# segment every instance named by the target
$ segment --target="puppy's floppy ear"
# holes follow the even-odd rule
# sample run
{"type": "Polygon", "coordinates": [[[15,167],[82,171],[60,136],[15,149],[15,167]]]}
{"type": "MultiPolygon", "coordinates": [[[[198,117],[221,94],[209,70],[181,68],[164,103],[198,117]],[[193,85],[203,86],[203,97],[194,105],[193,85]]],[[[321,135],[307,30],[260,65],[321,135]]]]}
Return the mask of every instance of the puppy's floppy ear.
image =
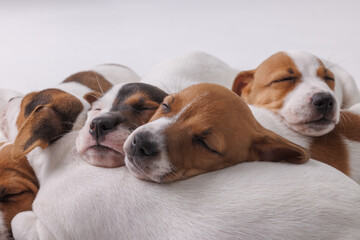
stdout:
{"type": "Polygon", "coordinates": [[[251,147],[248,161],[258,161],[281,162],[286,162],[296,164],[306,163],[309,159],[309,154],[307,150],[295,144],[276,134],[269,130],[265,129],[265,134],[256,138],[253,143],[251,147]]]}
{"type": "Polygon", "coordinates": [[[103,96],[102,95],[102,94],[96,91],[91,91],[93,92],[90,92],[84,95],[83,98],[90,104],[91,104],[96,101],[103,96]]]}
{"type": "Polygon", "coordinates": [[[242,95],[242,92],[245,87],[254,80],[254,70],[248,70],[250,71],[245,71],[241,72],[236,76],[232,86],[232,90],[240,96],[242,95]]]}
{"type": "Polygon", "coordinates": [[[16,159],[24,156],[35,148],[37,147],[46,148],[61,135],[63,131],[62,126],[62,122],[57,113],[48,105],[38,105],[34,110],[29,116],[21,127],[17,136],[14,142],[14,146],[12,152],[12,157],[16,159]]]}

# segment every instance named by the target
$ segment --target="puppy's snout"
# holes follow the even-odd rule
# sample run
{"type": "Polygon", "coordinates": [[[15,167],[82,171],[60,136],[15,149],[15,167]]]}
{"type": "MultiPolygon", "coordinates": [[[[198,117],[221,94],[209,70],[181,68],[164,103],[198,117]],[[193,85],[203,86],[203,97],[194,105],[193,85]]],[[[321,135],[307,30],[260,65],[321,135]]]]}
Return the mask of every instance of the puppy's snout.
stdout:
{"type": "Polygon", "coordinates": [[[100,137],[105,136],[105,135],[113,130],[114,130],[118,123],[116,119],[111,117],[100,117],[93,119],[90,125],[90,133],[95,139],[99,139],[100,137]]]}
{"type": "Polygon", "coordinates": [[[131,150],[134,156],[134,157],[145,158],[156,156],[159,150],[158,145],[155,141],[152,140],[152,138],[151,134],[144,132],[146,133],[140,133],[135,136],[131,144],[131,150]]]}
{"type": "Polygon", "coordinates": [[[324,114],[324,115],[333,110],[335,104],[335,100],[333,96],[331,94],[327,93],[317,93],[312,97],[311,102],[311,104],[316,108],[319,113],[324,114]]]}

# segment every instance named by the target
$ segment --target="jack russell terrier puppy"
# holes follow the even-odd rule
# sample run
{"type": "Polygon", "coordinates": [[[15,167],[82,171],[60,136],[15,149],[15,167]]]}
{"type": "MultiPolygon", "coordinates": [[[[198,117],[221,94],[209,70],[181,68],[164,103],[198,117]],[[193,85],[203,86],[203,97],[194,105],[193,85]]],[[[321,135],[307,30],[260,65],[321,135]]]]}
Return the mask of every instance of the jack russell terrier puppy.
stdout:
{"type": "Polygon", "coordinates": [[[341,110],[341,117],[339,123],[335,126],[334,130],[327,134],[317,137],[308,136],[294,131],[281,121],[281,117],[266,109],[253,106],[250,107],[256,119],[265,127],[295,143],[309,150],[311,159],[312,158],[325,163],[341,171],[352,178],[355,181],[360,184],[360,112],[360,102],[347,109],[341,110]]]}
{"type": "Polygon", "coordinates": [[[115,86],[111,89],[101,98],[92,104],[91,108],[88,113],[86,122],[84,126],[81,130],[76,142],[77,151],[81,154],[84,160],[93,165],[101,167],[119,167],[124,165],[124,157],[123,144],[132,131],[138,127],[148,122],[163,100],[167,93],[154,86],[143,83],[123,83],[115,86]]]}
{"type": "Polygon", "coordinates": [[[180,92],[166,97],[160,107],[148,123],[136,129],[127,139],[124,145],[126,165],[135,176],[141,179],[157,182],[170,182],[190,177],[231,166],[246,161],[282,161],[299,164],[308,161],[308,155],[306,150],[265,129],[254,119],[248,106],[242,99],[228,89],[216,84],[207,84],[203,83],[191,86],[180,92]]]}
{"type": "MultiPolygon", "coordinates": [[[[360,233],[360,189],[358,185],[338,171],[323,163],[311,160],[300,165],[281,163],[255,162],[245,163],[194,177],[186,180],[168,184],[155,184],[134,178],[126,167],[108,169],[94,167],[86,163],[77,152],[74,142],[80,132],[72,131],[32,158],[38,148],[28,154],[29,163],[36,162],[34,170],[39,177],[41,187],[33,204],[33,210],[17,214],[12,222],[12,229],[15,240],[28,240],[37,239],[41,240],[110,239],[152,239],[156,240],[175,239],[234,239],[251,240],[255,239],[330,240],[340,239],[357,240],[360,233]]],[[[236,127],[243,126],[243,137],[236,136],[238,146],[251,142],[256,130],[247,130],[245,126],[258,126],[251,113],[247,109],[240,118],[241,122],[237,122],[236,127]]],[[[205,157],[210,155],[210,161],[216,153],[208,150],[200,141],[198,149],[205,157]]],[[[259,149],[268,150],[266,141],[258,144],[259,149]]],[[[231,149],[241,154],[245,148],[231,149]]],[[[267,131],[259,127],[259,135],[267,131]]],[[[193,148],[182,150],[194,153],[193,148]]]]}
{"type": "Polygon", "coordinates": [[[0,240],[7,239],[11,236],[11,221],[17,213],[30,210],[34,199],[39,188],[39,184],[34,172],[30,166],[29,163],[25,157],[17,159],[13,159],[11,155],[13,144],[7,143],[1,143],[0,152],[0,240]]]}
{"type": "Polygon", "coordinates": [[[209,54],[202,52],[193,52],[162,62],[155,66],[141,81],[142,82],[150,84],[159,88],[171,94],[178,92],[192,85],[199,83],[214,83],[219,84],[231,89],[232,84],[235,77],[239,72],[239,71],[231,67],[219,59],[209,54]]]}
{"type": "Polygon", "coordinates": [[[21,98],[13,98],[5,107],[0,121],[4,133],[10,141],[15,141],[13,156],[15,158],[23,156],[38,146],[44,148],[72,129],[75,121],[84,108],[83,104],[79,99],[85,98],[90,103],[96,100],[102,93],[107,91],[116,83],[127,81],[137,81],[140,79],[133,71],[126,67],[119,65],[99,65],[91,71],[80,72],[70,76],[55,88],[46,89],[38,92],[33,92],[28,94],[21,98]]]}
{"type": "Polygon", "coordinates": [[[249,104],[261,107],[266,108],[280,115],[283,121],[293,130],[309,136],[320,136],[330,132],[339,121],[340,111],[340,107],[347,108],[360,101],[360,94],[352,77],[343,69],[339,66],[323,61],[311,54],[299,51],[278,52],[267,59],[254,70],[240,72],[234,81],[232,89],[239,95],[249,104]]]}

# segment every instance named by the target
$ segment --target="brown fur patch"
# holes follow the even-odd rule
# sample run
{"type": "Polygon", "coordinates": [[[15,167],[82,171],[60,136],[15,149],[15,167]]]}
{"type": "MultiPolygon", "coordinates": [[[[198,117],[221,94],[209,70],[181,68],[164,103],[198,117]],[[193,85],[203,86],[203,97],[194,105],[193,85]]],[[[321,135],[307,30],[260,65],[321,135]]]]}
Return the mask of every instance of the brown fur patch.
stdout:
{"type": "Polygon", "coordinates": [[[351,174],[350,173],[349,164],[349,156],[346,145],[343,139],[347,139],[353,141],[360,142],[360,116],[356,114],[343,110],[341,113],[340,121],[335,127],[333,131],[323,136],[314,138],[314,140],[310,148],[311,157],[317,160],[325,163],[336,168],[341,171],[347,175],[351,174]]]}
{"type": "Polygon", "coordinates": [[[3,214],[6,227],[11,230],[11,221],[16,214],[20,212],[25,211],[31,210],[32,203],[38,191],[39,185],[34,172],[30,166],[26,158],[12,159],[11,154],[13,145],[8,145],[0,150],[0,190],[0,210],[3,214]],[[7,198],[8,194],[17,194],[8,198],[7,198]]]}
{"type": "Polygon", "coordinates": [[[82,72],[76,73],[70,76],[63,81],[64,83],[71,82],[76,82],[86,86],[93,90],[101,93],[103,92],[107,92],[113,85],[101,75],[99,73],[92,71],[86,71],[82,72]]]}
{"type": "Polygon", "coordinates": [[[238,74],[233,85],[233,91],[239,95],[249,104],[269,109],[275,111],[275,112],[282,108],[284,99],[288,93],[292,91],[301,80],[301,74],[297,69],[293,61],[288,55],[283,52],[280,52],[273,55],[260,64],[255,70],[242,72],[238,74]],[[294,81],[280,81],[287,78],[294,78],[294,81]]]}
{"type": "Polygon", "coordinates": [[[336,81],[330,80],[335,78],[334,74],[328,69],[327,70],[323,63],[319,59],[320,64],[319,68],[317,70],[317,76],[325,81],[326,83],[329,87],[331,89],[334,91],[335,86],[335,82],[336,81]],[[332,79],[329,79],[330,78],[332,79]]]}
{"type": "Polygon", "coordinates": [[[19,132],[15,140],[15,145],[13,153],[14,158],[23,156],[29,152],[34,148],[38,146],[45,148],[64,134],[71,130],[76,119],[83,109],[81,101],[74,96],[58,89],[47,89],[40,92],[35,92],[25,96],[22,101],[19,115],[17,121],[19,132]]]}

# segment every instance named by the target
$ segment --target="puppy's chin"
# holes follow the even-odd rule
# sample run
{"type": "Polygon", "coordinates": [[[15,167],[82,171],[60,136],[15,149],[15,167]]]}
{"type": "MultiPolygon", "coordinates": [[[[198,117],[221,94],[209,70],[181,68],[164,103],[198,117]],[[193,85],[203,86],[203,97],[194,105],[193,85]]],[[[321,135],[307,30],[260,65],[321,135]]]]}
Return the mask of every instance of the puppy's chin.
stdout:
{"type": "Polygon", "coordinates": [[[316,137],[324,135],[330,132],[335,128],[336,122],[332,121],[319,122],[299,123],[295,124],[285,121],[289,128],[293,129],[295,131],[305,135],[316,137]]]}
{"type": "Polygon", "coordinates": [[[98,167],[109,168],[114,168],[121,167],[125,165],[124,159],[124,155],[121,153],[110,148],[102,146],[96,146],[90,148],[81,155],[83,160],[90,164],[91,165],[98,167]]]}
{"type": "Polygon", "coordinates": [[[157,176],[151,173],[153,172],[148,169],[144,169],[139,166],[138,166],[133,162],[132,158],[130,158],[127,156],[125,156],[125,164],[132,174],[132,175],[141,180],[146,181],[158,183],[162,183],[161,179],[163,178],[161,176],[157,176]]]}

